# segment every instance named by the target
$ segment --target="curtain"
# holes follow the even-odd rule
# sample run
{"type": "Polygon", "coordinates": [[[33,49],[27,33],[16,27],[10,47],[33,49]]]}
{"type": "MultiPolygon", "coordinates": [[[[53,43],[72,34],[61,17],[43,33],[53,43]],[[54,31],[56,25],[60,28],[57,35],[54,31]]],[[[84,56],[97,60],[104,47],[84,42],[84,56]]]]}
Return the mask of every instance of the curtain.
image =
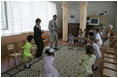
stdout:
{"type": "MultiPolygon", "coordinates": [[[[1,30],[2,32],[2,36],[11,35],[20,34],[26,32],[32,32],[33,30],[33,26],[34,28],[36,18],[40,18],[41,20],[41,29],[44,30],[48,30],[48,26],[49,20],[51,20],[52,19],[54,14],[57,14],[56,8],[56,4],[46,1],[9,1],[5,2],[7,3],[7,12],[8,26],[8,30],[1,30]]],[[[2,18],[2,20],[6,20],[4,19],[2,18]]],[[[4,25],[3,23],[2,25],[4,25]]]]}

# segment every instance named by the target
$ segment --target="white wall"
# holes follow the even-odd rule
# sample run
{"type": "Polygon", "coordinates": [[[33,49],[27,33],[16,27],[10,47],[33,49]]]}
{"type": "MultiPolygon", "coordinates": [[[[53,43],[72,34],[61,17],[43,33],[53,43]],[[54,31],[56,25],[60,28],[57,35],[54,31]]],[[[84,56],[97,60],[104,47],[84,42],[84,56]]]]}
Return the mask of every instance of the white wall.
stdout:
{"type": "MultiPolygon", "coordinates": [[[[90,1],[87,3],[89,3],[88,7],[88,11],[87,15],[93,15],[96,10],[97,14],[96,12],[97,15],[105,11],[109,12],[108,13],[108,19],[109,17],[108,22],[108,23],[113,25],[115,30],[116,28],[117,30],[117,24],[116,26],[117,22],[117,2],[115,1],[102,1],[104,2],[100,1],[96,2],[98,1],[90,1]]],[[[75,1],[71,1],[70,4],[69,13],[69,17],[71,14],[75,16],[75,18],[79,24],[80,18],[80,14],[79,1],[73,2],[75,1]]],[[[62,28],[62,17],[63,19],[62,15],[63,17],[62,12],[62,2],[56,2],[57,8],[57,12],[59,24],[60,28],[62,28]]]]}
{"type": "Polygon", "coordinates": [[[86,15],[93,15],[93,14],[95,11],[97,15],[98,15],[103,12],[106,11],[108,12],[108,23],[113,25],[115,30],[117,26],[116,27],[117,19],[117,3],[115,2],[108,2],[110,1],[106,2],[98,3],[92,4],[92,3],[88,5],[88,14],[86,15]]]}

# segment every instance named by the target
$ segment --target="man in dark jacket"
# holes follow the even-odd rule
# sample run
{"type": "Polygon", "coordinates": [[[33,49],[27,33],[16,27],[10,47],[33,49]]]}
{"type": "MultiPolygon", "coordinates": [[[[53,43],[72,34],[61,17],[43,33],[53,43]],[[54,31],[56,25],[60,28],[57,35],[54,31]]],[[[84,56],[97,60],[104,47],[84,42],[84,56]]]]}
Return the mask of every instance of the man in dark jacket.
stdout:
{"type": "Polygon", "coordinates": [[[42,54],[44,46],[43,40],[41,36],[43,32],[42,30],[41,32],[41,25],[40,27],[41,20],[38,18],[35,20],[36,24],[34,27],[34,40],[37,46],[37,50],[36,57],[38,57],[42,56],[42,54]]]}

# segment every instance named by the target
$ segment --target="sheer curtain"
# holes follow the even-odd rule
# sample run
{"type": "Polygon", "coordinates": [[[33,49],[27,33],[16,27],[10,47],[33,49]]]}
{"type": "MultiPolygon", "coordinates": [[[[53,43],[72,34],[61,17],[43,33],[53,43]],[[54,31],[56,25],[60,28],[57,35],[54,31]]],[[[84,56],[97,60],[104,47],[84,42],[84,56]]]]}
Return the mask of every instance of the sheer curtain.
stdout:
{"type": "MultiPolygon", "coordinates": [[[[8,30],[1,30],[2,32],[2,36],[11,35],[18,34],[26,32],[32,32],[33,30],[33,28],[35,24],[35,20],[36,18],[40,18],[42,20],[41,23],[41,29],[44,30],[48,30],[48,26],[49,20],[51,20],[52,19],[54,14],[57,14],[56,7],[57,6],[53,3],[46,1],[8,1],[6,2],[7,4],[7,14],[8,18],[7,16],[8,20],[8,30]]],[[[4,19],[2,18],[2,20],[6,20],[4,19]]],[[[2,25],[4,25],[3,23],[2,25]]]]}

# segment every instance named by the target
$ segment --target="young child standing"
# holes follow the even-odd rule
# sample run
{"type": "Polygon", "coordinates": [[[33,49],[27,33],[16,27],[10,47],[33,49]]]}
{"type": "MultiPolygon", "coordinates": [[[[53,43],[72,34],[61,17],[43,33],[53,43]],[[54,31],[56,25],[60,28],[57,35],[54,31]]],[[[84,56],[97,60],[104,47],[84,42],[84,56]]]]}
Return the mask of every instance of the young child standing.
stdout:
{"type": "Polygon", "coordinates": [[[88,40],[87,45],[91,44],[89,42],[89,38],[91,37],[95,37],[95,34],[93,32],[89,32],[88,35],[88,40]]]}
{"type": "Polygon", "coordinates": [[[94,52],[94,48],[90,45],[89,44],[86,48],[86,54],[81,57],[79,61],[79,65],[81,65],[81,66],[79,70],[78,75],[80,77],[87,77],[92,75],[93,74],[92,67],[92,66],[95,62],[96,56],[92,53],[94,52]]]}
{"type": "MultiPolygon", "coordinates": [[[[102,59],[102,55],[101,52],[99,48],[95,42],[95,37],[90,37],[89,41],[90,45],[92,45],[94,49],[94,54],[96,57],[96,64],[97,62],[101,57],[102,59]]],[[[97,69],[97,64],[96,65],[95,63],[94,68],[97,69]]]]}
{"type": "Polygon", "coordinates": [[[33,36],[32,35],[28,35],[27,37],[27,41],[24,46],[24,47],[21,48],[24,49],[22,61],[25,63],[25,68],[30,68],[31,64],[29,63],[32,61],[33,57],[32,53],[31,55],[31,50],[32,46],[31,42],[33,38],[33,36]]]}
{"type": "Polygon", "coordinates": [[[99,48],[95,42],[95,37],[90,37],[89,40],[90,45],[92,45],[94,49],[94,53],[96,57],[96,59],[102,58],[102,56],[101,52],[99,48]]]}
{"type": "Polygon", "coordinates": [[[83,32],[80,32],[78,36],[78,46],[80,46],[81,47],[81,51],[82,50],[82,46],[84,42],[83,38],[84,40],[83,32]]]}
{"type": "Polygon", "coordinates": [[[73,50],[74,42],[74,36],[70,33],[68,38],[69,42],[68,41],[69,45],[69,48],[67,48],[73,50]]]}
{"type": "Polygon", "coordinates": [[[50,48],[46,49],[45,52],[46,55],[42,61],[42,63],[43,71],[41,72],[40,77],[58,77],[59,75],[58,71],[51,65],[53,65],[54,57],[54,49],[50,49],[52,48],[48,49],[50,48]]]}
{"type": "Polygon", "coordinates": [[[96,43],[100,49],[103,43],[99,33],[99,28],[96,28],[95,32],[96,30],[96,37],[95,35],[96,43]]]}

